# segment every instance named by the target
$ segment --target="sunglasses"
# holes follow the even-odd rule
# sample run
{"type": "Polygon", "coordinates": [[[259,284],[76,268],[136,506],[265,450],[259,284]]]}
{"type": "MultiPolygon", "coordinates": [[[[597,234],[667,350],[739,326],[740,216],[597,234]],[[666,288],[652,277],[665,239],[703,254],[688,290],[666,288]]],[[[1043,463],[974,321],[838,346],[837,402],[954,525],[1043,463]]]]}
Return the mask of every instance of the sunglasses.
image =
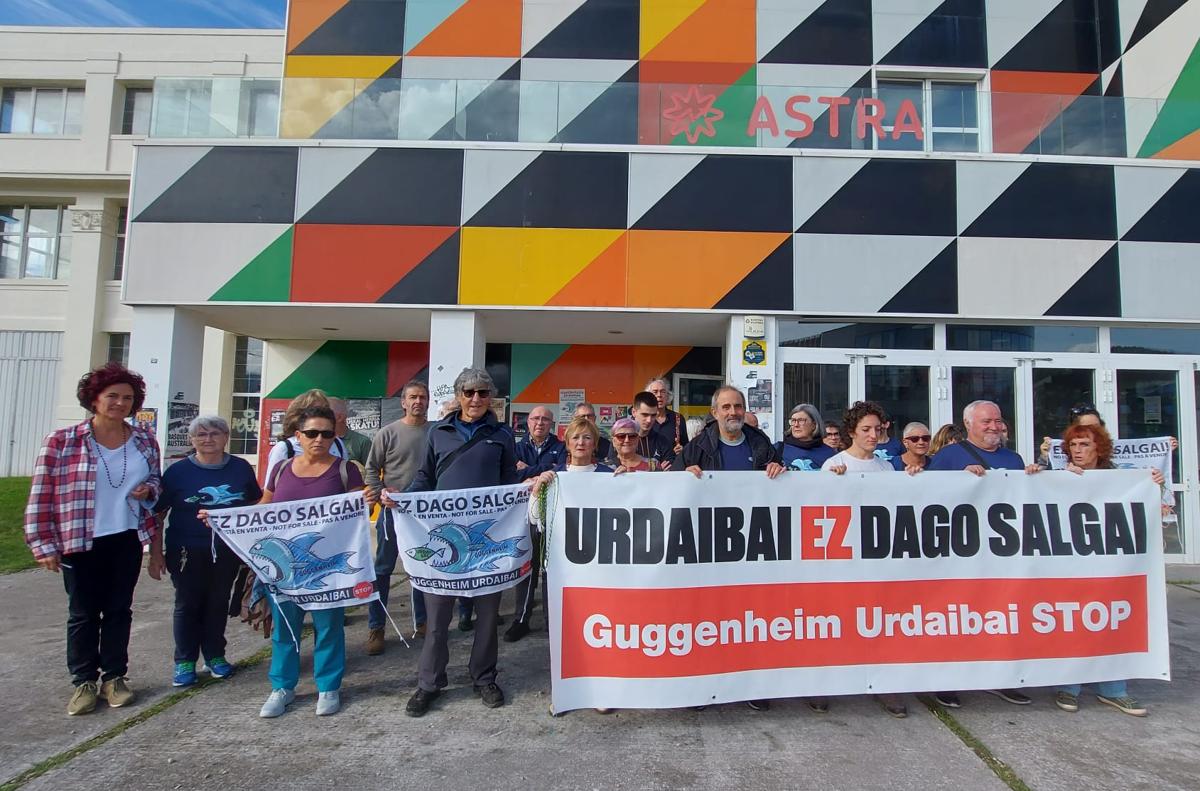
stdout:
{"type": "Polygon", "coordinates": [[[486,388],[482,389],[476,389],[464,388],[461,392],[468,399],[478,396],[481,398],[486,398],[490,396],[491,390],[486,388]]]}
{"type": "Polygon", "coordinates": [[[631,441],[637,439],[638,435],[636,434],[623,433],[619,434],[613,434],[613,440],[621,442],[626,441],[631,441]]]}
{"type": "Polygon", "coordinates": [[[1083,415],[1090,414],[1098,415],[1098,411],[1094,406],[1088,405],[1082,405],[1071,408],[1068,414],[1072,417],[1079,417],[1083,415]]]}
{"type": "Polygon", "coordinates": [[[326,439],[332,439],[335,435],[335,430],[327,430],[308,429],[300,431],[301,434],[310,439],[315,439],[319,437],[326,439]]]}
{"type": "Polygon", "coordinates": [[[924,442],[930,442],[932,438],[931,435],[926,434],[924,435],[914,435],[903,437],[904,441],[909,441],[917,443],[924,442]]]}

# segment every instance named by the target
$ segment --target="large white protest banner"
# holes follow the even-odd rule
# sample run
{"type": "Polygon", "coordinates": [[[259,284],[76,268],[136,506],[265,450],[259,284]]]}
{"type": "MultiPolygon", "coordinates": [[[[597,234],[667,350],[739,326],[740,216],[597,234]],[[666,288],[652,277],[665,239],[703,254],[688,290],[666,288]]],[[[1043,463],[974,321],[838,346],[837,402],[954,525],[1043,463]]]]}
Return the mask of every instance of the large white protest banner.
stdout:
{"type": "Polygon", "coordinates": [[[1128,678],[1169,678],[1160,509],[1157,489],[1144,471],[1095,471],[1082,474],[991,471],[982,477],[952,471],[910,475],[788,473],[771,482],[760,472],[705,473],[703,481],[683,472],[628,476],[560,475],[551,498],[548,578],[550,599],[553,707],[557,712],[584,707],[675,707],[763,698],[939,690],[1029,687],[1128,678]]]}
{"type": "Polygon", "coordinates": [[[370,540],[370,523],[362,491],[311,499],[209,511],[209,524],[239,557],[250,566],[279,601],[292,601],[307,611],[352,606],[378,599],[370,540]]]}
{"type": "Polygon", "coordinates": [[[532,545],[527,516],[529,494],[524,484],[508,486],[388,495],[398,504],[392,511],[400,556],[413,588],[427,593],[473,597],[501,591],[514,585],[531,572],[532,545]]]}

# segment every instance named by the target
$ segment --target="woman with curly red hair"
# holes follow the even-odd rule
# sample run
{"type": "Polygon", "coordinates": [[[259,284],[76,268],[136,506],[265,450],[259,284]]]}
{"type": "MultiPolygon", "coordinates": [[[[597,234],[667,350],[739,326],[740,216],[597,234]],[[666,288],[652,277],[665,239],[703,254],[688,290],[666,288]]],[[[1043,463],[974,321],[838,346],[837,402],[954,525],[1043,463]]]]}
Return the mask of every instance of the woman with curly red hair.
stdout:
{"type": "MultiPolygon", "coordinates": [[[[127,423],[127,418],[142,405],[146,393],[143,377],[113,362],[85,374],[76,389],[79,402],[92,416],[76,425],[55,431],[46,437],[36,462],[25,518],[25,539],[41,568],[62,574],[68,599],[67,662],[75,687],[66,712],[72,716],[92,711],[100,697],[112,707],[126,706],[135,697],[126,680],[133,594],[140,572],[144,545],[150,542],[158,528],[152,508],[161,489],[159,448],[152,433],[127,423]]],[[[151,574],[161,574],[161,558],[151,558],[151,574]]]]}
{"type": "MultiPolygon", "coordinates": [[[[1081,475],[1090,470],[1116,469],[1112,461],[1113,449],[1112,440],[1105,427],[1098,420],[1093,423],[1075,422],[1063,433],[1063,447],[1069,460],[1065,470],[1081,475]]],[[[1099,681],[1095,686],[1097,700],[1132,716],[1146,716],[1147,709],[1129,694],[1126,680],[1099,681]]],[[[1060,686],[1056,691],[1055,703],[1061,710],[1071,713],[1078,711],[1082,684],[1060,686]]],[[[1158,469],[1151,469],[1151,478],[1161,487],[1164,483],[1164,477],[1158,469]]]]}

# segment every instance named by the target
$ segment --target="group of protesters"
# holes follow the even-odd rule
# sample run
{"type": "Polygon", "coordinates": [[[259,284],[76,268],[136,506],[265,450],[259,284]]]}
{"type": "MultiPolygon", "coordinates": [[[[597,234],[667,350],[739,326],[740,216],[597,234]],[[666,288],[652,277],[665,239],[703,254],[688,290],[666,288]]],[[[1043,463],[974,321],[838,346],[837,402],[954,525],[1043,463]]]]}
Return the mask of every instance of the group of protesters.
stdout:
{"type": "MultiPolygon", "coordinates": [[[[250,463],[228,453],[229,424],[219,416],[197,416],[187,430],[194,452],[161,471],[159,451],[152,431],[128,422],[145,400],[145,383],[139,375],[111,362],[84,375],[76,394],[89,419],[48,435],[37,459],[25,519],[25,538],[41,568],[61,573],[68,598],[67,662],[74,686],[66,711],[72,716],[91,712],[100,700],[119,708],[135,699],[127,678],[132,598],[147,547],[147,573],[156,580],[168,573],[175,589],[173,685],[183,687],[197,683],[200,658],[212,678],[226,678],[236,669],[225,657],[225,626],[236,612],[271,634],[270,693],[259,716],[280,717],[294,701],[299,678],[299,640],[305,613],[297,604],[266,596],[233,552],[214,536],[207,519],[209,510],[316,498],[362,490],[368,504],[379,508],[375,565],[377,597],[368,607],[366,654],[384,654],[388,603],[399,550],[391,512],[396,494],[526,483],[535,492],[563,473],[598,472],[613,475],[667,471],[761,471],[772,479],[807,471],[835,473],[966,471],[981,476],[995,469],[1037,474],[1049,466],[1045,458],[1027,465],[1008,445],[1008,426],[996,403],[980,399],[964,407],[961,426],[945,425],[935,432],[921,422],[909,422],[896,433],[883,406],[866,400],[852,404],[833,424],[809,403],[791,408],[785,438],[775,443],[758,427],[741,391],[730,384],[715,388],[707,420],[690,420],[670,408],[671,394],[665,379],[650,380],[606,435],[597,427],[595,407],[583,402],[573,410],[559,439],[552,409],[538,405],[527,414],[527,435],[518,440],[491,410],[497,387],[485,369],[465,368],[454,381],[454,397],[431,422],[429,388],[421,381],[408,382],[400,393],[405,416],[381,428],[370,440],[346,428],[346,403],[314,389],[294,399],[283,417],[282,432],[259,479],[250,463]]],[[[475,691],[485,706],[495,708],[506,702],[497,680],[501,592],[461,598],[412,590],[413,637],[421,640],[416,689],[405,705],[408,716],[424,716],[448,682],[449,630],[457,610],[459,630],[473,633],[468,667],[475,691]]],[[[346,654],[343,608],[312,610],[317,715],[337,713],[346,654]]],[[[1062,437],[1070,473],[1112,468],[1112,441],[1095,407],[1080,403],[1062,437]]],[[[502,638],[511,643],[528,636],[539,580],[535,571],[516,586],[513,619],[502,638]]],[[[1135,717],[1147,714],[1120,680],[1097,684],[1097,699],[1135,717]]],[[[1053,701],[1063,711],[1078,711],[1080,686],[1060,686],[1053,701]]],[[[880,695],[879,704],[893,717],[908,715],[900,696],[880,695]]],[[[1032,702],[1020,689],[988,691],[1018,706],[1032,702]]],[[[933,695],[944,708],[961,706],[959,694],[946,690],[933,695]]],[[[829,699],[813,697],[806,701],[815,712],[828,712],[829,699]]],[[[751,709],[766,710],[769,700],[749,700],[751,709]]],[[[1160,471],[1151,471],[1157,485],[1166,485],[1160,471]]]]}

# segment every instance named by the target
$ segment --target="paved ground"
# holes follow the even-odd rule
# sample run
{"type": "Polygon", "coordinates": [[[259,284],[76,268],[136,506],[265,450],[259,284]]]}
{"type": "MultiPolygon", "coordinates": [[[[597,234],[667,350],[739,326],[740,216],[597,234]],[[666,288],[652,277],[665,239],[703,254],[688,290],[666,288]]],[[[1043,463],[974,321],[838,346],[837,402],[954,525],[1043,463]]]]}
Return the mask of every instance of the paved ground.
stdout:
{"type": "MultiPolygon", "coordinates": [[[[302,682],[296,705],[281,719],[264,722],[255,715],[269,688],[264,663],[177,701],[169,684],[171,586],[144,578],[138,589],[130,681],[142,695],[136,706],[68,719],[63,711],[70,691],[63,658],[65,597],[58,577],[34,570],[0,578],[0,678],[9,713],[0,723],[0,784],[55,755],[56,767],[24,784],[29,789],[161,788],[183,789],[237,786],[292,789],[351,788],[626,788],[1005,789],[1006,785],[967,744],[910,695],[908,720],[889,719],[869,698],[838,699],[830,715],[816,715],[798,701],[780,701],[764,714],[733,704],[704,711],[623,711],[606,716],[587,711],[549,718],[548,652],[544,630],[514,645],[502,643],[500,680],[511,701],[503,709],[487,710],[474,698],[464,666],[468,636],[454,632],[450,689],[426,719],[404,717],[403,706],[414,685],[416,652],[391,639],[385,657],[364,656],[365,614],[357,614],[348,625],[349,666],[343,692],[344,710],[337,717],[316,719],[312,681],[302,682]],[[102,734],[111,737],[68,760],[62,753],[102,734]],[[113,728],[139,715],[145,719],[113,736],[113,728]],[[146,717],[147,710],[165,701],[173,704],[146,717]]],[[[1071,716],[1055,709],[1047,692],[1037,692],[1034,706],[1014,707],[985,694],[968,694],[955,718],[1032,789],[1196,789],[1200,782],[1200,584],[1169,588],[1173,683],[1135,682],[1133,692],[1152,707],[1148,719],[1129,718],[1084,696],[1080,713],[1071,716]]],[[[234,621],[229,627],[231,659],[250,657],[267,643],[234,621]]],[[[1200,568],[1173,568],[1171,579],[1200,580],[1200,568]]]]}

